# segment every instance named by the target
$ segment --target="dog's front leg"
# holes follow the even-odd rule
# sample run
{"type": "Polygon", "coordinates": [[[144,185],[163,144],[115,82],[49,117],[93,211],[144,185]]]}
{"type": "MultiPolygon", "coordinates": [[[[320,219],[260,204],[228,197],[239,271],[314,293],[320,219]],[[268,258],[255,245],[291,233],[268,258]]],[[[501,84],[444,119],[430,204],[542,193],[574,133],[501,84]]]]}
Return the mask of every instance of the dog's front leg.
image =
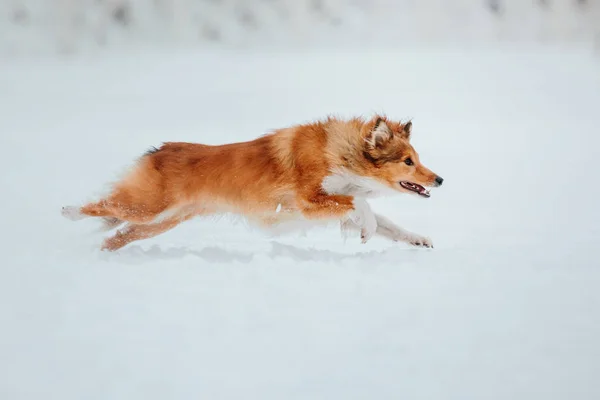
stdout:
{"type": "MultiPolygon", "coordinates": [[[[374,214],[377,225],[376,229],[376,233],[391,240],[405,242],[416,246],[429,247],[433,247],[431,239],[414,233],[404,229],[398,226],[388,219],[378,214],[374,214]]],[[[342,221],[341,228],[343,232],[350,230],[357,230],[361,228],[350,219],[346,220],[342,221]]]]}
{"type": "Polygon", "coordinates": [[[377,233],[394,241],[402,241],[416,246],[429,247],[433,247],[431,239],[406,230],[400,227],[387,218],[377,214],[375,216],[378,224],[377,233]]]}
{"type": "Polygon", "coordinates": [[[365,243],[373,237],[377,231],[378,225],[376,217],[367,201],[362,198],[355,197],[354,202],[355,210],[349,214],[349,219],[360,228],[362,243],[365,243]]]}
{"type": "Polygon", "coordinates": [[[351,221],[361,232],[361,237],[364,244],[376,233],[377,223],[375,216],[365,199],[346,195],[328,195],[320,193],[305,200],[302,211],[305,216],[309,218],[320,218],[318,219],[338,218],[351,221]]]}

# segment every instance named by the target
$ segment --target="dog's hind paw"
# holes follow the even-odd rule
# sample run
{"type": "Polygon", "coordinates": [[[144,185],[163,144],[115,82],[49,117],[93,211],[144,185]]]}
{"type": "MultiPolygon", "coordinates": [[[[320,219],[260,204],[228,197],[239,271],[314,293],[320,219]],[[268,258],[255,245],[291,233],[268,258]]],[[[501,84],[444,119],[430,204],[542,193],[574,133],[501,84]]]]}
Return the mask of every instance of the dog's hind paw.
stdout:
{"type": "Polygon", "coordinates": [[[61,212],[62,216],[63,216],[68,219],[73,221],[77,221],[82,219],[86,216],[80,212],[80,208],[75,206],[63,206],[61,212]]]}

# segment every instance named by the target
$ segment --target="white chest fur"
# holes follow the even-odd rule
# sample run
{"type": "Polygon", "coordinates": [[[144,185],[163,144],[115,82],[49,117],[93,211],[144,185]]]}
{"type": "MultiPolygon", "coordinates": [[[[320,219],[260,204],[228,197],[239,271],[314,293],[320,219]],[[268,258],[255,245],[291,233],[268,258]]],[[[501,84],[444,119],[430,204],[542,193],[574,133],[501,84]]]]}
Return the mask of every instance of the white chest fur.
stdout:
{"type": "Polygon", "coordinates": [[[372,178],[358,175],[346,170],[339,170],[325,177],[322,182],[322,188],[329,194],[338,194],[366,198],[370,198],[388,194],[398,193],[384,184],[372,178]]]}

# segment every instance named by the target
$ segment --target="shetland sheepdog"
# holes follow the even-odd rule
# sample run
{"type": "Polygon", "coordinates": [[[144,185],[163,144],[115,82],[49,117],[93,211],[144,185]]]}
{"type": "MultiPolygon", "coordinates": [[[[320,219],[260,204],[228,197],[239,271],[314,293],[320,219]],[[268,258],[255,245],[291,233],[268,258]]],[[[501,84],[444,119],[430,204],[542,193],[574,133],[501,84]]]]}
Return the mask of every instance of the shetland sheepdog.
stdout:
{"type": "Polygon", "coordinates": [[[92,216],[100,218],[108,228],[124,227],[103,242],[102,249],[114,251],[134,241],[156,236],[193,217],[227,213],[239,214],[252,223],[265,227],[275,227],[279,224],[301,220],[305,222],[338,221],[342,230],[359,232],[364,244],[376,234],[394,241],[400,241],[423,247],[433,247],[430,239],[403,229],[384,217],[373,212],[366,200],[371,197],[396,193],[407,193],[424,198],[430,197],[429,187],[441,186],[443,179],[423,165],[411,143],[412,122],[394,121],[383,115],[376,115],[369,119],[355,118],[346,120],[330,117],[321,121],[282,128],[250,141],[219,145],[209,145],[181,142],[168,142],[143,154],[123,178],[114,184],[106,198],[81,206],[62,207],[62,214],[73,221],[92,216]]]}

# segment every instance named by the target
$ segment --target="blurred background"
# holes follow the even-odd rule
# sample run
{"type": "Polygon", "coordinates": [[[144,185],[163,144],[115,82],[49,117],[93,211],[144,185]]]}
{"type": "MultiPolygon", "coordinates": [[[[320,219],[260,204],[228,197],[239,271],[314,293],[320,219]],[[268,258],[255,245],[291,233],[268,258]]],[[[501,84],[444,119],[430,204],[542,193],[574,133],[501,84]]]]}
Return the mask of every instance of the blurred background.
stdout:
{"type": "Polygon", "coordinates": [[[582,44],[600,46],[600,0],[102,0],[3,0],[0,5],[0,51],[3,56],[50,54],[70,54],[113,49],[188,47],[248,48],[285,46],[310,47],[373,45],[382,46],[455,43],[472,44],[493,42],[582,44]]]}

